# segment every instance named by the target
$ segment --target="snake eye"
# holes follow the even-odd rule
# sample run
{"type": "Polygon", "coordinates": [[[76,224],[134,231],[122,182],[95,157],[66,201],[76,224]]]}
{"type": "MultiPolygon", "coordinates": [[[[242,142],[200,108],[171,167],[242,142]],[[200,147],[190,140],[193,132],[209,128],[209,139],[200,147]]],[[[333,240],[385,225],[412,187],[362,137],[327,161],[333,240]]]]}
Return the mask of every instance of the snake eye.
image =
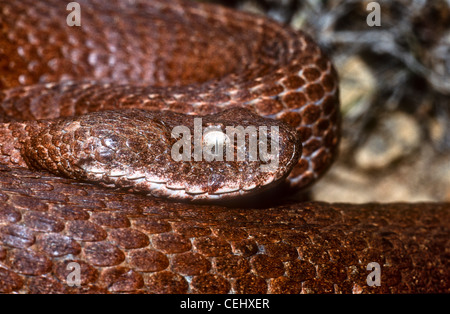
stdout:
{"type": "Polygon", "coordinates": [[[208,131],[208,128],[203,135],[202,142],[204,157],[206,161],[219,160],[223,160],[224,153],[226,152],[226,147],[230,145],[231,143],[230,139],[220,128],[216,127],[210,127],[208,131]]]}

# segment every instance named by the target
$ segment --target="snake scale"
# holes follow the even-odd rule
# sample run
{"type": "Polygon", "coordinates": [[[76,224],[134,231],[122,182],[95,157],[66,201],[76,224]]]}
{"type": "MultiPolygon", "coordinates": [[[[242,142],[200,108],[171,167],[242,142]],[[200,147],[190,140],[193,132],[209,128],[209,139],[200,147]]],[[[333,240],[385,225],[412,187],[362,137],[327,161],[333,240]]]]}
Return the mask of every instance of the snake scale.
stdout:
{"type": "Polygon", "coordinates": [[[66,1],[10,1],[0,0],[0,293],[355,293],[450,292],[448,279],[449,203],[394,204],[331,204],[319,202],[304,202],[281,196],[287,191],[306,188],[324,174],[336,156],[340,126],[337,76],[329,60],[309,36],[267,19],[221,7],[178,0],[80,1],[81,26],[68,27],[66,1]],[[168,130],[183,123],[192,128],[194,118],[200,116],[207,125],[272,125],[280,128],[279,166],[275,171],[259,172],[261,163],[235,163],[193,162],[174,162],[167,158],[168,148],[175,143],[168,130]],[[381,285],[369,285],[367,264],[375,262],[380,265],[381,285]],[[74,261],[79,267],[80,281],[74,285],[68,283],[74,261]],[[253,204],[262,194],[273,199],[264,206],[253,204]],[[232,204],[216,204],[210,200],[234,199],[232,204]],[[250,201],[245,207],[240,201],[249,193],[250,201]],[[189,200],[210,202],[203,205],[189,200]]]}

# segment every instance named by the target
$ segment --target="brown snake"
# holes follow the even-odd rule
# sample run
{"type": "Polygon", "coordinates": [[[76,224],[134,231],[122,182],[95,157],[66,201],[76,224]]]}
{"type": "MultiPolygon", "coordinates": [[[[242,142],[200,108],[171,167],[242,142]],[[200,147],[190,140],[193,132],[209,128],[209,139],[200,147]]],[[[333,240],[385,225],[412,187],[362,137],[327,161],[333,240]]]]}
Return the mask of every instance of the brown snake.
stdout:
{"type": "Polygon", "coordinates": [[[289,188],[300,189],[310,185],[326,171],[335,157],[339,138],[338,79],[329,60],[308,36],[266,19],[220,7],[181,1],[81,1],[81,27],[68,27],[65,1],[0,1],[0,153],[0,292],[48,293],[115,292],[180,293],[192,292],[236,293],[363,292],[449,292],[448,275],[449,204],[370,204],[362,205],[311,203],[278,200],[268,208],[210,205],[168,202],[150,195],[195,200],[233,197],[238,203],[242,194],[260,192],[278,182],[278,193],[288,178],[289,188]],[[204,123],[212,125],[275,125],[280,127],[280,166],[277,171],[260,173],[260,163],[230,163],[223,167],[213,162],[187,163],[170,161],[167,148],[175,143],[168,130],[183,123],[192,126],[193,114],[202,115],[204,123]],[[368,286],[366,266],[373,261],[381,265],[381,286],[368,286]],[[81,268],[81,285],[69,286],[70,262],[76,262],[81,268]],[[99,186],[85,181],[100,181],[99,186]]]}

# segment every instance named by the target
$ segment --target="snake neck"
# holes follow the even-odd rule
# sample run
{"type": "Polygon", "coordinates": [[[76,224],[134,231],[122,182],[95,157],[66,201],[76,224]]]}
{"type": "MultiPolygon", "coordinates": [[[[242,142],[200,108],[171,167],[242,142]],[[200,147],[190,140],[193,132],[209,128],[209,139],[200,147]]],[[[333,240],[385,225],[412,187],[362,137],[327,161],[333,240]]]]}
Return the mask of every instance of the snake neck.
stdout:
{"type": "Polygon", "coordinates": [[[28,135],[27,124],[19,122],[12,122],[8,123],[0,123],[0,165],[3,165],[15,168],[31,168],[23,157],[22,150],[24,141],[28,135]]]}

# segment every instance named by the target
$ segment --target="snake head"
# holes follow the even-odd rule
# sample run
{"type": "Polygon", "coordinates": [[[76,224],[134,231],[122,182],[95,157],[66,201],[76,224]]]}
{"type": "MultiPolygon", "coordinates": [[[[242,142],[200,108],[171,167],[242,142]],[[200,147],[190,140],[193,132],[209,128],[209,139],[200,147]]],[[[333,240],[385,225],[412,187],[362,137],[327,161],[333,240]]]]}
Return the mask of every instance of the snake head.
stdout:
{"type": "Polygon", "coordinates": [[[151,111],[136,109],[96,112],[74,117],[35,121],[27,127],[28,134],[22,142],[22,154],[28,165],[34,168],[47,170],[57,175],[151,195],[181,200],[216,200],[257,193],[283,181],[300,158],[301,154],[301,144],[296,131],[282,122],[261,117],[245,109],[235,108],[211,115],[201,116],[188,115],[167,111],[151,111]]]}

